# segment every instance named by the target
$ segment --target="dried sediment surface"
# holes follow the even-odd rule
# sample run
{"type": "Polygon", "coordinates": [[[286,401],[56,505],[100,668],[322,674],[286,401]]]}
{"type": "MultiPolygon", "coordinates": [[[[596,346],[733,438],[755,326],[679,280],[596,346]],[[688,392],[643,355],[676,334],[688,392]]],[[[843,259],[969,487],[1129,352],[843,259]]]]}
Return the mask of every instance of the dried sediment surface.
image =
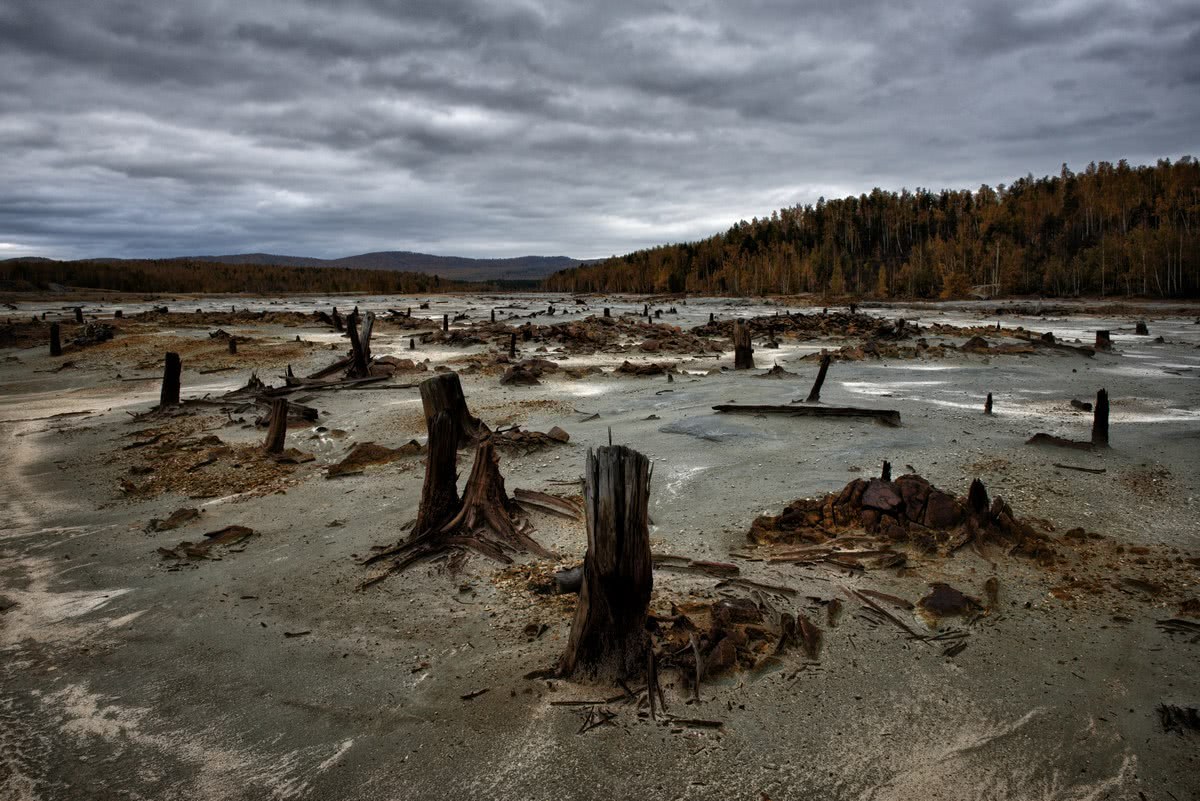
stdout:
{"type": "MultiPolygon", "coordinates": [[[[286,364],[308,376],[346,354],[346,339],[314,318],[332,299],[236,299],[238,308],[300,313],[294,320],[185,322],[192,310],[157,321],[133,317],[151,303],[228,313],[229,298],[131,301],[112,341],[54,360],[41,342],[0,346],[0,473],[0,797],[55,799],[192,797],[197,799],[602,798],[624,795],[706,798],[1171,798],[1195,792],[1195,735],[1163,731],[1159,706],[1196,707],[1197,537],[1200,309],[1063,305],[1044,317],[1006,314],[996,334],[996,303],[861,308],[868,317],[915,321],[921,332],[890,345],[929,351],[835,363],[821,392],[824,404],[897,408],[904,425],[886,429],[869,421],[713,415],[715,403],[782,404],[804,397],[817,369],[806,355],[865,343],[837,330],[808,340],[779,333],[779,349],[755,342],[758,370],[735,371],[725,337],[705,337],[719,352],[642,351],[645,304],[686,333],[716,317],[769,318],[801,303],[775,300],[447,296],[335,300],[340,312],[413,308],[426,329],[377,323],[371,351],[415,363],[373,389],[299,390],[292,399],[320,410],[318,420],[291,426],[286,444],[314,456],[260,485],[223,458],[187,473],[215,450],[255,453],[265,436],[261,408],[241,412],[203,404],[167,420],[134,419],[157,403],[163,341],[201,349],[184,357],[183,397],[214,399],[258,376],[279,387],[286,364]],[[577,496],[586,450],[614,439],[652,458],[650,547],[660,560],[651,601],[661,646],[679,655],[661,669],[667,712],[656,722],[620,689],[523,676],[553,666],[565,647],[575,597],[546,593],[547,576],[583,557],[583,524],[530,508],[534,539],[562,557],[505,566],[474,556],[457,567],[431,562],[358,593],[372,545],[397,542],[415,515],[424,471],[416,454],[329,481],[326,470],[369,442],[393,451],[425,436],[419,395],[401,385],[473,359],[481,367],[461,375],[470,410],[490,426],[570,433],[548,448],[502,450],[499,467],[508,488],[577,496]],[[835,499],[858,478],[868,486],[887,458],[897,478],[916,473],[963,508],[975,477],[1049,548],[1022,554],[1003,536],[961,541],[965,522],[925,542],[905,511],[905,536],[889,537],[863,506],[818,538],[750,545],[746,532],[801,499],[835,499]],[[494,332],[474,343],[416,337],[452,316],[451,334],[491,317],[516,330],[597,319],[606,305],[627,330],[609,346],[518,338],[518,360],[554,361],[530,387],[500,384],[510,337],[494,332]],[[1070,405],[1105,387],[1111,396],[1111,449],[1062,453],[1023,445],[1034,430],[1086,440],[1092,416],[1070,405]],[[970,336],[1018,345],[1017,327],[1088,345],[1096,329],[1112,330],[1115,350],[1090,357],[1034,345],[1034,353],[962,352],[970,336]],[[161,555],[232,525],[255,532],[230,547],[214,546],[192,571],[161,555]],[[122,492],[123,478],[140,487],[156,474],[130,474],[131,467],[182,470],[191,482],[223,470],[219,486],[122,492]],[[198,354],[226,350],[214,329],[251,338],[222,373],[198,354]],[[621,363],[674,365],[672,376],[614,374],[621,363]],[[191,507],[199,514],[161,532],[147,524],[191,507]],[[161,427],[178,446],[160,453],[149,443],[161,427]],[[694,635],[705,675],[694,699],[694,635]],[[774,361],[794,376],[760,382],[774,361]],[[703,562],[731,564],[738,572],[710,573],[703,562]],[[820,631],[819,649],[802,636],[806,625],[820,631]],[[1135,334],[1134,319],[1149,319],[1150,337],[1135,334]],[[981,413],[987,392],[995,394],[994,415],[981,413]],[[957,612],[930,623],[923,609],[957,612]]],[[[13,316],[73,319],[66,302],[20,302],[13,316]]],[[[84,311],[111,322],[112,301],[84,311]]],[[[459,476],[471,469],[471,451],[460,451],[459,476]]]]}

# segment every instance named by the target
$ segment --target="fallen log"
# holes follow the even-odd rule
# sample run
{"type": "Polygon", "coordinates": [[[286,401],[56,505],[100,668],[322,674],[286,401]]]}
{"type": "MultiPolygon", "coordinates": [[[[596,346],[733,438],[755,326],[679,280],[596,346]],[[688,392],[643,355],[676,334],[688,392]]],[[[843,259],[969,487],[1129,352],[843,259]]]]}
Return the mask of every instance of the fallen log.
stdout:
{"type": "Polygon", "coordinates": [[[791,405],[729,404],[719,404],[712,407],[715,411],[727,413],[762,414],[778,414],[790,416],[831,417],[862,417],[875,419],[884,424],[898,428],[901,424],[900,413],[895,410],[862,408],[856,407],[826,407],[791,405]]]}

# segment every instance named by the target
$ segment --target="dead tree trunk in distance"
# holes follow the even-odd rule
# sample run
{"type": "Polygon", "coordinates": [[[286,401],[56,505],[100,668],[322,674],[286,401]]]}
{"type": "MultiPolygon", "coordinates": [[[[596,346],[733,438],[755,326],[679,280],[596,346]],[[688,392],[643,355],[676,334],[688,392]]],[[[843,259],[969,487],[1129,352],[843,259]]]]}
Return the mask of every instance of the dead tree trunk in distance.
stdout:
{"type": "Polygon", "coordinates": [[[352,364],[349,373],[350,377],[364,378],[369,375],[368,355],[359,335],[359,316],[357,309],[348,316],[346,321],[352,349],[352,364]]]}
{"type": "Polygon", "coordinates": [[[622,678],[637,674],[645,664],[649,641],[645,626],[653,579],[648,533],[649,459],[626,446],[607,446],[588,453],[584,489],[587,520],[587,551],[585,556],[583,583],[566,651],[560,659],[558,671],[563,677],[582,673],[595,677],[622,678]]]}
{"type": "Polygon", "coordinates": [[[82,307],[75,307],[74,310],[75,322],[78,324],[83,324],[84,321],[82,307]]]}
{"type": "Polygon", "coordinates": [[[1099,350],[1110,350],[1112,345],[1111,341],[1110,332],[1107,330],[1098,330],[1096,333],[1095,348],[1099,350]]]}
{"type": "Polygon", "coordinates": [[[266,452],[270,454],[283,454],[287,431],[288,405],[287,398],[274,398],[272,401],[268,432],[264,445],[266,452]]]}
{"type": "Polygon", "coordinates": [[[805,402],[819,402],[821,389],[825,380],[832,357],[828,354],[823,354],[821,360],[818,374],[813,386],[805,402]]]}
{"type": "Polygon", "coordinates": [[[987,415],[991,415],[993,412],[993,397],[992,393],[988,393],[986,398],[985,405],[984,413],[987,415]]]}
{"type": "Polygon", "coordinates": [[[437,412],[446,412],[452,420],[456,447],[461,447],[476,442],[488,429],[481,421],[470,414],[467,406],[458,374],[454,372],[446,372],[432,377],[422,382],[419,386],[427,428],[437,412]]]}
{"type": "Polygon", "coordinates": [[[164,372],[160,395],[160,407],[172,406],[180,404],[181,374],[182,367],[180,356],[174,352],[166,352],[165,357],[164,372]]]}
{"type": "Polygon", "coordinates": [[[1108,395],[1106,389],[1101,389],[1097,394],[1095,406],[1091,442],[1094,447],[1109,447],[1109,404],[1108,395]]]}
{"type": "Polygon", "coordinates": [[[233,355],[237,355],[237,342],[235,338],[231,336],[228,341],[228,350],[229,354],[233,355]]]}
{"type": "Polygon", "coordinates": [[[50,356],[62,356],[62,351],[60,333],[60,327],[58,323],[52,323],[50,327],[50,356]]]}
{"type": "Polygon", "coordinates": [[[740,320],[735,320],[733,330],[733,340],[735,355],[735,369],[754,369],[753,350],[750,329],[740,320]]]}

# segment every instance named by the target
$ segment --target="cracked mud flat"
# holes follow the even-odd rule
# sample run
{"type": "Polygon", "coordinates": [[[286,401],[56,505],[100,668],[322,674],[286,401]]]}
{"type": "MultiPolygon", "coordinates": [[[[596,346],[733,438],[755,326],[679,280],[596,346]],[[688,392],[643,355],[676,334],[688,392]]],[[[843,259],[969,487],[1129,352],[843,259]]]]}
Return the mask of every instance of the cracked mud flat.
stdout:
{"type": "MultiPolygon", "coordinates": [[[[371,546],[396,541],[415,514],[423,473],[420,460],[404,459],[331,481],[323,473],[358,441],[397,447],[424,434],[417,390],[312,393],[324,429],[292,427],[287,443],[315,455],[264,493],[233,480],[194,499],[181,490],[152,495],[121,493],[121,480],[155,455],[125,448],[146,425],[129,417],[157,402],[156,346],[185,339],[184,397],[214,395],[244,385],[252,369],[275,385],[288,362],[302,376],[340,356],[344,341],[323,325],[241,325],[229,332],[255,338],[228,372],[222,342],[208,343],[211,326],[152,328],[53,360],[39,347],[0,350],[0,708],[0,799],[602,799],[1189,799],[1200,795],[1200,734],[1164,734],[1154,709],[1160,703],[1200,706],[1199,643],[1154,625],[1179,614],[1177,599],[1200,595],[1197,570],[1176,569],[1161,597],[1110,585],[1146,572],[1133,551],[1090,569],[1110,586],[1103,594],[1057,592],[1068,578],[1029,560],[963,549],[947,559],[912,555],[908,569],[856,572],[747,559],[746,531],[755,517],[877,474],[883,459],[960,495],[975,476],[1022,515],[1049,520],[1060,533],[1079,526],[1129,547],[1200,554],[1200,310],[1169,314],[1144,307],[1152,337],[1135,337],[1130,312],[995,317],[993,303],[869,309],[870,314],[960,325],[1019,325],[1087,343],[1097,327],[1114,331],[1115,352],[1090,359],[1056,352],[834,363],[821,396],[826,405],[884,405],[902,412],[900,429],[863,421],[716,415],[714,403],[783,403],[806,395],[817,367],[802,357],[846,342],[789,340],[754,353],[760,369],[777,362],[797,376],[772,382],[729,370],[733,357],[671,355],[676,379],[613,376],[620,362],[664,360],[654,353],[525,354],[607,371],[577,379],[548,374],[537,387],[504,387],[486,370],[462,375],[469,405],[486,423],[567,429],[571,442],[532,453],[502,452],[500,468],[509,487],[569,494],[589,448],[612,440],[632,445],[652,458],[651,535],[654,552],[737,563],[743,578],[796,590],[763,600],[820,621],[826,639],[819,661],[789,655],[763,669],[706,681],[695,704],[675,674],[663,675],[669,710],[681,717],[722,721],[717,729],[650,723],[630,705],[613,704],[614,724],[578,734],[584,709],[551,702],[612,697],[613,688],[521,677],[553,663],[566,644],[571,600],[531,594],[500,565],[473,555],[458,576],[424,565],[357,593],[371,546]],[[991,575],[1000,581],[998,612],[967,626],[968,647],[955,656],[862,617],[841,589],[873,589],[915,601],[937,580],[978,596],[991,575]],[[1069,406],[1105,387],[1113,400],[1111,451],[1066,452],[1023,445],[1035,430],[1086,440],[1092,417],[1069,406]],[[257,531],[240,549],[175,570],[156,551],[231,524],[257,531]],[[200,518],[172,531],[146,532],[146,524],[184,506],[202,509],[200,518]],[[847,605],[838,627],[827,627],[822,604],[837,596],[847,605]],[[1106,470],[1094,475],[1053,467],[1057,463],[1106,470]],[[995,394],[995,416],[980,413],[987,392],[995,394]]],[[[492,305],[523,315],[556,303],[559,319],[642,311],[643,298],[594,298],[585,311],[566,297],[533,296],[358,299],[361,307],[485,318],[492,305]]],[[[660,570],[652,604],[755,595],[706,576],[660,570]]],[[[406,332],[380,326],[372,350],[437,365],[488,350],[427,344],[410,352],[406,332]]],[[[717,316],[769,314],[782,307],[722,299],[693,299],[662,321],[690,328],[717,316]]],[[[535,538],[571,563],[583,555],[583,527],[534,511],[535,538]]],[[[188,436],[214,435],[234,447],[261,442],[264,431],[205,412],[188,436]]],[[[312,310],[322,299],[239,300],[239,307],[312,310]]],[[[62,302],[21,303],[20,313],[60,314],[62,302]]],[[[229,300],[187,298],[180,308],[228,309],[229,300]]]]}

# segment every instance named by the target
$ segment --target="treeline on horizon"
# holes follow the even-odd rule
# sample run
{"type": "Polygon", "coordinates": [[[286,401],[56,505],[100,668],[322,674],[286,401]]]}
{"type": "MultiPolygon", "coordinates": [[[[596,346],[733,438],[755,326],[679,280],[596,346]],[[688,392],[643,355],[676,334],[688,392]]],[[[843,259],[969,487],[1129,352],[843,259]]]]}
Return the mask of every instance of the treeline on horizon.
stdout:
{"type": "Polygon", "coordinates": [[[0,289],[21,290],[48,290],[53,283],[69,287],[123,292],[220,294],[227,293],[261,294],[316,293],[408,294],[454,289],[461,285],[420,273],[335,267],[310,267],[250,264],[229,264],[187,259],[99,261],[56,261],[41,259],[13,259],[0,262],[0,289]]]}
{"type": "Polygon", "coordinates": [[[1149,166],[1130,167],[1126,162],[1090,164],[1083,173],[1072,173],[1064,163],[1060,175],[1035,179],[1030,175],[1007,186],[982,186],[976,191],[883,191],[786,208],[697,242],[661,246],[555,273],[543,283],[549,290],[579,292],[673,293],[754,295],[814,293],[885,298],[958,298],[977,290],[990,295],[1104,296],[1113,294],[1184,298],[1200,294],[1200,164],[1190,156],[1149,166]]]}

